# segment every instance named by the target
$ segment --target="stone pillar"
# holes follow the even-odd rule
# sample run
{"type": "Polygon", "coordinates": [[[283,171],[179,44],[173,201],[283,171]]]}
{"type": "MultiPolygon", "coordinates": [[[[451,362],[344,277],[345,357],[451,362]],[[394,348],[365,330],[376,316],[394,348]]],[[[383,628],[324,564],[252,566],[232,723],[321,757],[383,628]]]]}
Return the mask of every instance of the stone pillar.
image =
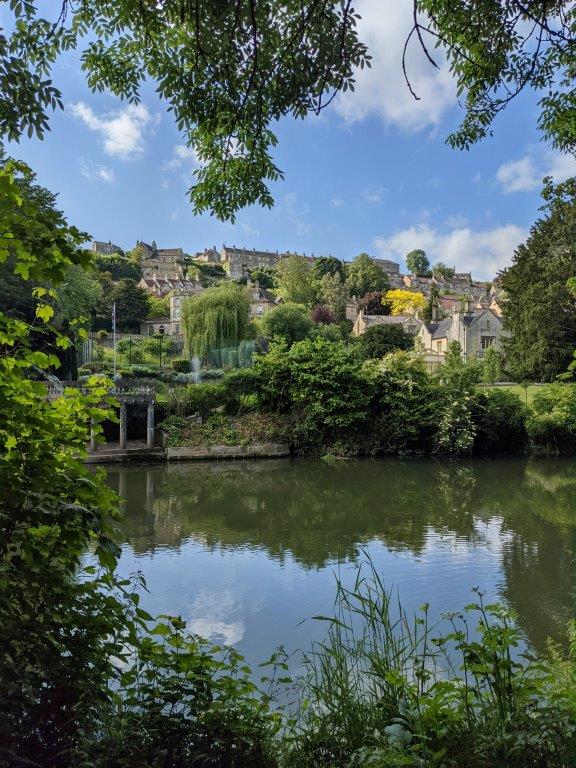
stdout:
{"type": "Polygon", "coordinates": [[[120,449],[125,450],[127,446],[127,407],[125,403],[121,403],[120,408],[119,438],[120,449]]]}
{"type": "Polygon", "coordinates": [[[89,450],[95,452],[97,449],[97,444],[95,431],[94,427],[95,423],[94,419],[91,419],[90,428],[90,439],[89,450]]]}
{"type": "Polygon", "coordinates": [[[147,448],[154,448],[154,402],[148,404],[147,409],[147,448]]]}

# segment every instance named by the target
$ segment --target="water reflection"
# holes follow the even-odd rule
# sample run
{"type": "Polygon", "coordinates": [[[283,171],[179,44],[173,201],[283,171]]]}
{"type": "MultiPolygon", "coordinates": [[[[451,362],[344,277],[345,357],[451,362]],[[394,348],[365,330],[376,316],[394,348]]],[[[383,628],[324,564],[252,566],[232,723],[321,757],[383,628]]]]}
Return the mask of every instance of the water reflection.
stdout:
{"type": "Polygon", "coordinates": [[[124,570],[142,569],[149,579],[151,609],[183,613],[191,629],[219,641],[236,644],[258,661],[278,644],[304,641],[297,624],[305,617],[329,610],[333,594],[333,568],[338,567],[346,574],[365,548],[389,581],[397,586],[408,609],[430,600],[438,611],[459,608],[470,599],[469,589],[478,583],[490,599],[505,599],[519,613],[521,624],[533,646],[541,648],[547,636],[562,637],[567,619],[574,615],[574,555],[576,551],[576,468],[571,461],[537,461],[496,459],[463,464],[426,461],[365,461],[328,465],[320,462],[290,461],[173,465],[149,468],[110,468],[109,483],[126,498],[123,530],[127,543],[121,565],[124,570]]]}

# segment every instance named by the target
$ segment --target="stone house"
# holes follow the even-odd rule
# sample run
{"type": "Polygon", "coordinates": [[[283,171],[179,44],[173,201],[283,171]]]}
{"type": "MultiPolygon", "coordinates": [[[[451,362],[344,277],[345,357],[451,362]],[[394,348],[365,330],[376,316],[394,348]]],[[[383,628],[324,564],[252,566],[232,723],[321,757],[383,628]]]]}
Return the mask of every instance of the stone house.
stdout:
{"type": "Polygon", "coordinates": [[[200,292],[203,288],[201,283],[183,277],[171,278],[160,277],[155,274],[148,277],[144,277],[139,281],[138,286],[143,288],[149,293],[159,298],[167,296],[173,292],[180,293],[191,294],[200,292]]]}
{"type": "Polygon", "coordinates": [[[146,278],[155,276],[167,279],[175,279],[184,276],[184,253],[182,248],[178,248],[158,249],[154,240],[151,245],[141,241],[137,241],[136,245],[143,250],[142,258],[140,263],[143,277],[146,278]]]}
{"type": "Polygon", "coordinates": [[[274,268],[281,259],[290,254],[280,254],[279,252],[261,251],[254,249],[237,248],[223,245],[220,255],[220,261],[227,271],[231,279],[239,279],[246,275],[249,270],[260,268],[274,268]]]}
{"type": "Polygon", "coordinates": [[[140,324],[140,335],[149,335],[151,336],[156,334],[167,335],[172,335],[170,317],[162,317],[143,321],[140,324]]]}
{"type": "Polygon", "coordinates": [[[500,350],[503,331],[502,319],[489,308],[485,307],[477,308],[469,300],[465,305],[454,311],[446,318],[434,320],[430,323],[422,324],[418,331],[417,336],[427,354],[433,353],[441,362],[451,341],[456,341],[460,343],[464,359],[468,360],[482,358],[488,348],[493,347],[500,350]]]}
{"type": "Polygon", "coordinates": [[[197,252],[193,255],[194,260],[210,263],[215,264],[213,263],[219,264],[221,261],[221,256],[217,249],[215,245],[211,248],[208,248],[203,251],[197,252]]]}
{"type": "Polygon", "coordinates": [[[248,284],[248,292],[250,303],[250,317],[260,317],[267,311],[277,305],[282,303],[282,299],[273,295],[270,291],[261,287],[257,281],[253,284],[248,284]]]}
{"type": "Polygon", "coordinates": [[[400,325],[406,333],[416,335],[423,323],[414,315],[366,315],[363,310],[360,310],[354,323],[351,335],[360,336],[370,327],[377,325],[400,325]]]}
{"type": "Polygon", "coordinates": [[[106,242],[93,240],[91,245],[91,249],[93,252],[105,255],[120,254],[121,256],[124,252],[121,247],[111,243],[111,241],[106,242]]]}

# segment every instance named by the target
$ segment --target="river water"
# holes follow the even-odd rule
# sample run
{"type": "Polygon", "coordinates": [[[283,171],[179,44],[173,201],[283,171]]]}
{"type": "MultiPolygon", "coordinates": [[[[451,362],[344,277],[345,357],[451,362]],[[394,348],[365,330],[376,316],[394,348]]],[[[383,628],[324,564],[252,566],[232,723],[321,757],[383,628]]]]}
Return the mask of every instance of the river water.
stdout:
{"type": "Polygon", "coordinates": [[[344,462],[333,464],[305,460],[180,464],[145,467],[112,467],[107,470],[109,484],[124,498],[123,549],[119,569],[122,575],[142,571],[150,592],[143,594],[142,605],[152,613],[180,614],[190,629],[215,641],[235,645],[253,666],[266,659],[281,644],[290,652],[324,636],[326,625],[310,617],[332,613],[336,576],[346,584],[353,583],[359,564],[368,556],[389,588],[396,590],[408,614],[427,602],[434,618],[449,610],[459,610],[475,598],[472,589],[479,586],[486,600],[504,602],[514,609],[528,645],[541,651],[548,636],[561,641],[567,621],[576,615],[576,463],[572,460],[487,459],[460,463],[425,460],[344,462]]]}

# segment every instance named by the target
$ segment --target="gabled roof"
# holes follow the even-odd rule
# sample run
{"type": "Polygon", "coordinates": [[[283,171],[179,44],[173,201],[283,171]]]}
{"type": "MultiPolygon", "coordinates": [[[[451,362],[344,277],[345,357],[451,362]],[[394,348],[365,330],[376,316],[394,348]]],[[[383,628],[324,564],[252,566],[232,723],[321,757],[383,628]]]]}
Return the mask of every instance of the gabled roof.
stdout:
{"type": "Polygon", "coordinates": [[[417,322],[421,322],[412,315],[363,315],[362,318],[367,325],[401,325],[414,318],[417,322]]]}
{"type": "Polygon", "coordinates": [[[433,339],[446,338],[450,329],[452,325],[453,319],[452,317],[448,317],[443,319],[436,325],[434,330],[431,335],[433,339]]]}

